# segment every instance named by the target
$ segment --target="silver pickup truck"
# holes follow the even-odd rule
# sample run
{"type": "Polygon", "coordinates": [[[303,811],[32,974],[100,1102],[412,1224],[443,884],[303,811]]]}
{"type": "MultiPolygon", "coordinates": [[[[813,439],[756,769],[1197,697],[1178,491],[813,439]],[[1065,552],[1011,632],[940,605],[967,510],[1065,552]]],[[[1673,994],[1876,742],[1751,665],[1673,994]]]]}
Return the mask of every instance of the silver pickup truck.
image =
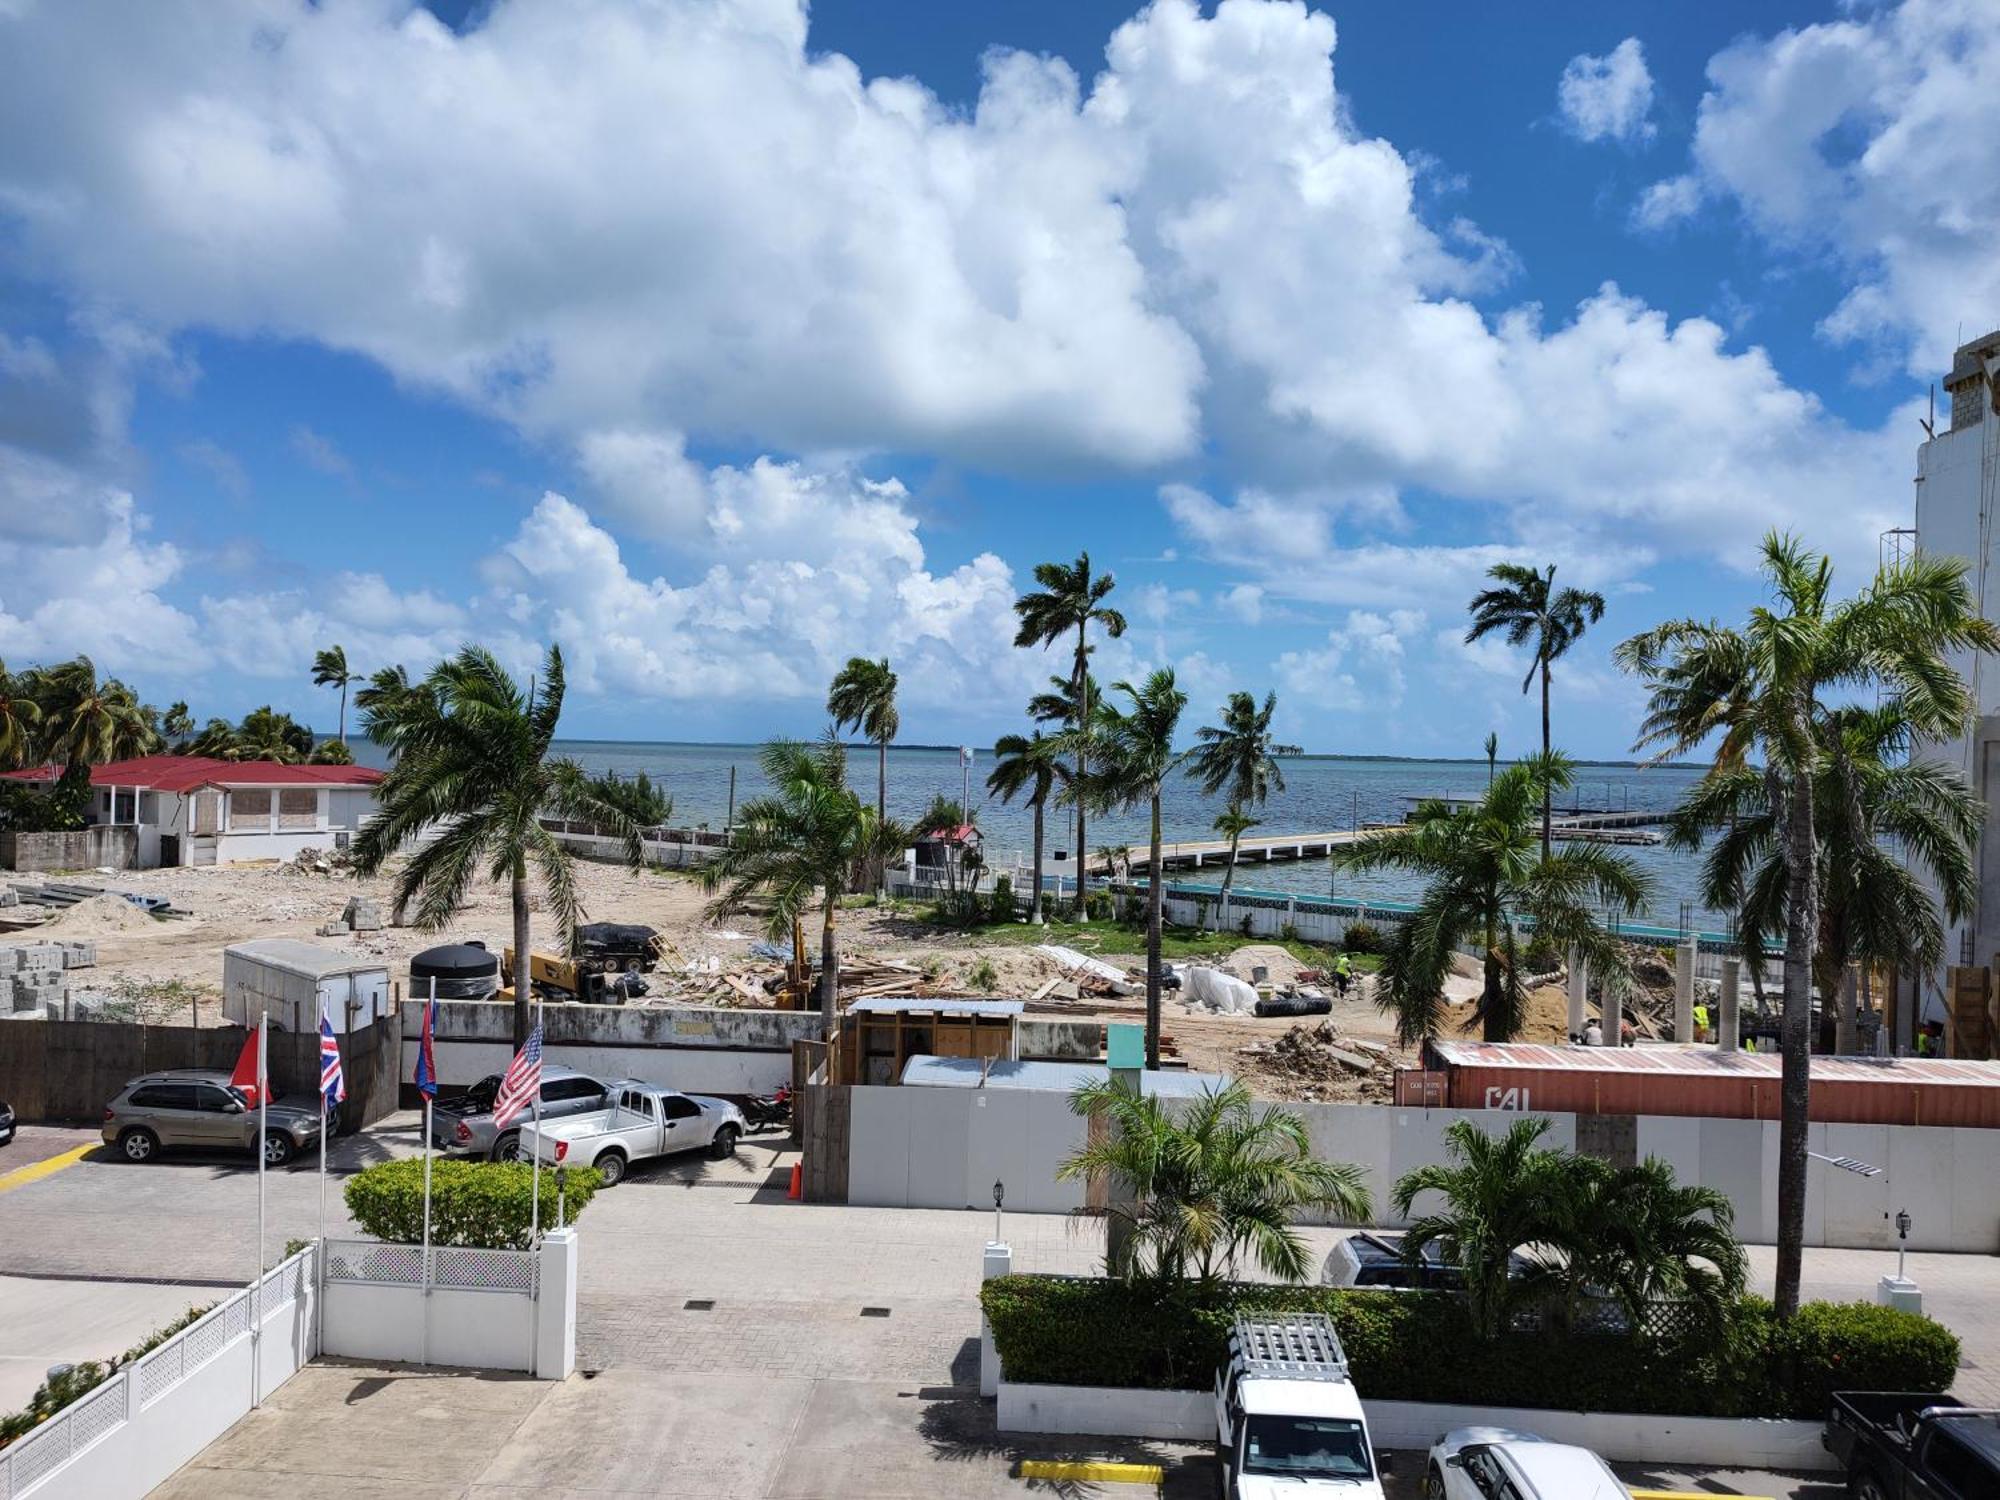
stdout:
{"type": "Polygon", "coordinates": [[[522,1126],[521,1147],[543,1162],[561,1166],[595,1166],[607,1188],[620,1182],[633,1162],[702,1148],[718,1159],[732,1155],[746,1125],[738,1106],[718,1098],[691,1095],[635,1080],[624,1080],[610,1087],[611,1107],[554,1121],[544,1120],[538,1137],[532,1124],[522,1126]]]}

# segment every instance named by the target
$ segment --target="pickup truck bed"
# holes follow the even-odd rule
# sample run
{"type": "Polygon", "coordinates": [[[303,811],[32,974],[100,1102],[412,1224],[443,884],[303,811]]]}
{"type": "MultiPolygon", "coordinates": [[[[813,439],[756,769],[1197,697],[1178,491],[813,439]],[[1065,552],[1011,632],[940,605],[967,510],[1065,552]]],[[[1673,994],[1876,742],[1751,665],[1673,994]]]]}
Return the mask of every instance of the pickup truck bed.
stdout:
{"type": "Polygon", "coordinates": [[[611,1107],[556,1121],[544,1121],[538,1134],[532,1125],[523,1128],[521,1139],[523,1152],[555,1165],[590,1166],[598,1170],[608,1188],[621,1180],[632,1163],[659,1156],[703,1148],[720,1157],[732,1153],[746,1126],[738,1107],[722,1099],[684,1094],[631,1079],[610,1086],[611,1107]]]}
{"type": "Polygon", "coordinates": [[[2000,1413],[1969,1408],[1948,1395],[1901,1392],[1847,1392],[1834,1395],[1822,1444],[1843,1464],[1856,1500],[1983,1500],[2000,1495],[2000,1413]]]}

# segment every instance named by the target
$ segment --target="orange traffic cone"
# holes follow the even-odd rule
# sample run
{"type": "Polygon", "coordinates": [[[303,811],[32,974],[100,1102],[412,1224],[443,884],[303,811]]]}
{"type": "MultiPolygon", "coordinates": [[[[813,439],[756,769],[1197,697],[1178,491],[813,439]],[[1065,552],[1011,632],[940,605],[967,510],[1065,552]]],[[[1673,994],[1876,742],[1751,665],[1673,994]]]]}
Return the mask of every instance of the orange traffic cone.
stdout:
{"type": "Polygon", "coordinates": [[[797,1201],[802,1199],[802,1162],[795,1162],[792,1166],[787,1196],[788,1200],[797,1201]]]}

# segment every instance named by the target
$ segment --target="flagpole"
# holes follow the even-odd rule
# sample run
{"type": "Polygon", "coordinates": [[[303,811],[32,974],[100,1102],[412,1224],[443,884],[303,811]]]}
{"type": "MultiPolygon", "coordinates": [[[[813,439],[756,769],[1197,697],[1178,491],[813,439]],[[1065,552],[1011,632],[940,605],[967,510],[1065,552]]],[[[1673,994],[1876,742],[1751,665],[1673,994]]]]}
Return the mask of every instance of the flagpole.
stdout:
{"type": "MultiPolygon", "coordinates": [[[[324,1279],[327,1251],[325,1194],[327,1167],[327,1138],[329,1129],[325,1067],[323,1058],[318,1086],[320,1118],[318,1177],[318,1236],[315,1248],[315,1351],[323,1337],[324,1293],[324,1279]]],[[[320,1004],[320,1018],[322,1029],[329,1024],[323,995],[320,1004]]]]}
{"type": "Polygon", "coordinates": [[[266,1167],[269,1083],[268,1056],[268,1004],[266,1000],[259,1027],[257,1062],[258,1126],[256,1146],[257,1195],[257,1268],[250,1289],[250,1315],[252,1338],[253,1409],[261,1406],[261,1288],[265,1266],[265,1175],[266,1167]]]}
{"type": "MultiPolygon", "coordinates": [[[[539,1237],[539,1182],[540,1112],[540,1086],[538,1078],[532,1101],[532,1116],[534,1131],[534,1149],[529,1158],[531,1166],[531,1230],[529,1248],[534,1249],[539,1237]]],[[[542,999],[537,996],[535,1022],[538,1031],[542,1025],[542,999]]],[[[546,1055],[547,1039],[544,1032],[542,1042],[544,1059],[546,1055]]]]}
{"type": "MultiPolygon", "coordinates": [[[[424,1148],[423,1183],[422,1269],[424,1302],[423,1319],[423,1363],[428,1365],[428,1339],[430,1324],[429,1300],[432,1288],[431,1261],[431,1168],[432,1146],[432,1106],[437,1081],[434,1071],[429,1079],[430,1087],[424,1097],[423,1144],[424,1148]]],[[[430,993],[425,1014],[425,1027],[427,1034],[431,1026],[436,1000],[436,975],[430,979],[430,993]]]]}

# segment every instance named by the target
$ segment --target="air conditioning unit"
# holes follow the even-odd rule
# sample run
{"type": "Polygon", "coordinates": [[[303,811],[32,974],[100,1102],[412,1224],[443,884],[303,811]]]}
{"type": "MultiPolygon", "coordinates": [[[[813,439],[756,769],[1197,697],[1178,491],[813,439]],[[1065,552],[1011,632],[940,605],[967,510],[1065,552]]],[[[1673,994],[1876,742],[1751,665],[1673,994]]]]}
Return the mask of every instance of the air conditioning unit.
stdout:
{"type": "Polygon", "coordinates": [[[344,850],[350,847],[352,836],[350,832],[342,831],[335,832],[334,844],[335,848],[344,850]]]}

